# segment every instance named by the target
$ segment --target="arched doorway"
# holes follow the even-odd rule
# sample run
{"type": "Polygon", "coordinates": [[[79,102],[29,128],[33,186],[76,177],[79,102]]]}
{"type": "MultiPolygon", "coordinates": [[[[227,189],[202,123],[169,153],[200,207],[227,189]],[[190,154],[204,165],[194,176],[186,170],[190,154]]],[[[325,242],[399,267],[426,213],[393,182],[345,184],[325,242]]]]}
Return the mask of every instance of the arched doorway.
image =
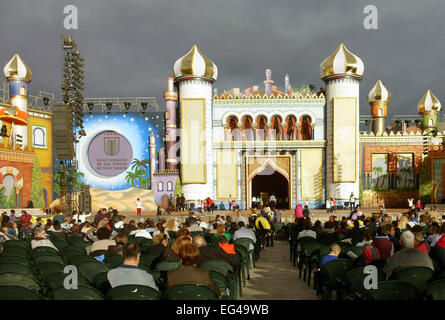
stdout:
{"type": "Polygon", "coordinates": [[[276,170],[269,164],[265,169],[254,176],[251,181],[251,197],[262,198],[263,200],[263,204],[267,204],[268,199],[271,195],[275,195],[276,200],[276,208],[289,209],[289,182],[286,177],[276,170]]]}

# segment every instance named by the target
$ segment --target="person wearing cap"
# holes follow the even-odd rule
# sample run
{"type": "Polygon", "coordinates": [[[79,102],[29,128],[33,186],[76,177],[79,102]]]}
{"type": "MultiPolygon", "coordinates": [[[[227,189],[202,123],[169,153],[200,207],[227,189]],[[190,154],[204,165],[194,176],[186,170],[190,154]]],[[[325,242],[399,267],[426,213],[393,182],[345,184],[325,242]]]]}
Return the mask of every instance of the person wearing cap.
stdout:
{"type": "Polygon", "coordinates": [[[393,272],[404,268],[413,267],[426,267],[434,271],[434,266],[432,261],[430,257],[424,252],[415,247],[415,235],[410,231],[404,231],[401,236],[402,249],[389,258],[383,270],[386,274],[388,280],[393,272]]]}

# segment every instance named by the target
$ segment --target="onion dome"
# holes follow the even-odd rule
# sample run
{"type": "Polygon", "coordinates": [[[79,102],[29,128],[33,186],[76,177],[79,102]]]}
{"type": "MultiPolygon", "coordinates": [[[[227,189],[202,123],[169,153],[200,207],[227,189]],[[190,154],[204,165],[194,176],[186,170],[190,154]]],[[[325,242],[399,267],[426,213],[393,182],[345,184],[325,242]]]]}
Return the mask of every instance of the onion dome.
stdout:
{"type": "Polygon", "coordinates": [[[375,104],[373,103],[380,104],[388,104],[391,98],[391,95],[389,91],[383,84],[379,79],[374,86],[370,91],[368,95],[368,102],[371,104],[375,104]]]}
{"type": "Polygon", "coordinates": [[[218,73],[217,66],[207,57],[202,53],[195,44],[190,51],[185,55],[179,59],[175,62],[173,70],[175,79],[186,76],[202,77],[206,77],[215,80],[217,79],[218,73]]]}
{"type": "Polygon", "coordinates": [[[356,75],[362,78],[364,73],[364,65],[361,59],[357,56],[352,53],[341,43],[335,51],[321,63],[320,68],[320,76],[322,79],[329,76],[336,75],[356,75]]]}
{"type": "Polygon", "coordinates": [[[17,53],[9,60],[9,62],[5,65],[4,70],[4,74],[7,79],[10,79],[23,81],[30,82],[32,77],[32,73],[30,68],[28,66],[17,53]]]}
{"type": "Polygon", "coordinates": [[[432,112],[439,113],[441,109],[441,105],[439,101],[433,93],[428,89],[417,105],[417,108],[419,113],[423,113],[432,112]]]}

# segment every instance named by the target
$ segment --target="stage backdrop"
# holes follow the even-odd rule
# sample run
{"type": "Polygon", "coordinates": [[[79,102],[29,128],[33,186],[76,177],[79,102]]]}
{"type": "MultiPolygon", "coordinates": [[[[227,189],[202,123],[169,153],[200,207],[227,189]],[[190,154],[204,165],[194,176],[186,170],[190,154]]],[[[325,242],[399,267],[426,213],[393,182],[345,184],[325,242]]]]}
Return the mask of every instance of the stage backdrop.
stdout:
{"type": "Polygon", "coordinates": [[[152,132],[156,138],[156,153],[160,149],[163,143],[163,112],[148,112],[144,114],[136,113],[113,113],[109,114],[97,113],[88,114],[84,115],[84,125],[87,136],[81,138],[77,146],[78,170],[85,175],[81,181],[93,188],[98,188],[104,190],[125,190],[131,188],[149,189],[150,185],[149,176],[150,169],[149,152],[149,137],[152,132]]]}

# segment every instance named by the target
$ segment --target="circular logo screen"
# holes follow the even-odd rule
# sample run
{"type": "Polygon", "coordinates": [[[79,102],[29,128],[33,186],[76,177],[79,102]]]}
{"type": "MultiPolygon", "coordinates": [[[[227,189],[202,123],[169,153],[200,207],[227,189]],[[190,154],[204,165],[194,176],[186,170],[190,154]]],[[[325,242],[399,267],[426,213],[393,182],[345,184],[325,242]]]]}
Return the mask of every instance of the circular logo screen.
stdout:
{"type": "Polygon", "coordinates": [[[99,174],[106,177],[113,177],[118,175],[127,170],[131,163],[133,156],[133,151],[130,142],[122,135],[114,131],[106,131],[100,133],[93,138],[89,144],[88,149],[88,160],[91,168],[99,174]]]}

